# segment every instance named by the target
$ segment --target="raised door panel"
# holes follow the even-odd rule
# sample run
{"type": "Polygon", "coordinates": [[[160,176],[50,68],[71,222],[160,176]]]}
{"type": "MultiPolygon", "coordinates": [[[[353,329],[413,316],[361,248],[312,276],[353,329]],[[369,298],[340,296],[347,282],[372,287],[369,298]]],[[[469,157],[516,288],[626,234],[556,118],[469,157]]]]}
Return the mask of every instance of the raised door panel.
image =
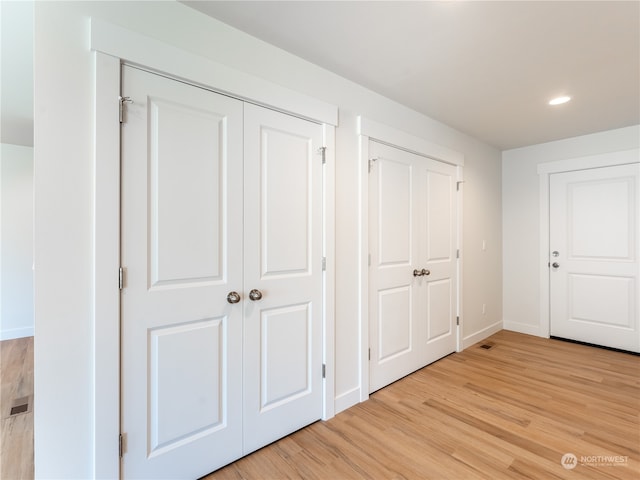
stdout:
{"type": "Polygon", "coordinates": [[[413,328],[412,289],[407,285],[378,291],[378,339],[376,360],[381,364],[391,361],[395,358],[411,352],[412,348],[413,328]]]}
{"type": "Polygon", "coordinates": [[[224,426],[224,414],[223,407],[225,395],[223,378],[224,374],[222,353],[224,349],[224,332],[225,318],[208,319],[188,324],[153,329],[149,331],[149,416],[150,456],[155,456],[180,444],[191,441],[195,437],[205,436],[224,426]]]}
{"type": "Polygon", "coordinates": [[[151,284],[155,286],[189,282],[217,281],[225,277],[223,257],[225,236],[224,211],[224,166],[227,137],[227,118],[223,113],[206,110],[200,106],[186,105],[158,97],[150,97],[148,101],[149,145],[149,244],[151,284]]]}
{"type": "Polygon", "coordinates": [[[126,273],[121,297],[122,311],[122,429],[126,436],[126,451],[122,463],[123,478],[197,478],[240,456],[242,452],[242,388],[240,375],[242,360],[242,306],[226,303],[227,292],[242,289],[242,222],[236,221],[242,218],[242,102],[130,67],[123,68],[123,94],[132,98],[122,128],[122,263],[126,273]]]}
{"type": "Polygon", "coordinates": [[[375,234],[378,240],[377,245],[378,249],[377,264],[380,268],[399,266],[411,267],[412,258],[414,220],[413,222],[414,202],[412,184],[412,164],[382,157],[377,160],[376,191],[375,199],[377,213],[375,234]]]}

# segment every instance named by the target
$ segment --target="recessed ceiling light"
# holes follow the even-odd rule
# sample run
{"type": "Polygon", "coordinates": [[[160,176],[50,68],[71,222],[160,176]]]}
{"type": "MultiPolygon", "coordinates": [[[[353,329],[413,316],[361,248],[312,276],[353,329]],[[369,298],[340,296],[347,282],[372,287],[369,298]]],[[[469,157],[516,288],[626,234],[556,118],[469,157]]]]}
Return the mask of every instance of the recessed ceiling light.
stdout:
{"type": "Polygon", "coordinates": [[[566,103],[570,101],[572,97],[566,96],[560,96],[549,101],[548,104],[551,105],[558,105],[566,103]]]}

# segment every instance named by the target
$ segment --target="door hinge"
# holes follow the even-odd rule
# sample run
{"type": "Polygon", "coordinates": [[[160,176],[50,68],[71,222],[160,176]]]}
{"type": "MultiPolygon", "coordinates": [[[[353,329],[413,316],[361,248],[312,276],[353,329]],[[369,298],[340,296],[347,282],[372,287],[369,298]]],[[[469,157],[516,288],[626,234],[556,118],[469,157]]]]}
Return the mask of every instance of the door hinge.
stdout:
{"type": "Polygon", "coordinates": [[[119,97],[119,122],[122,123],[124,122],[124,104],[127,103],[133,103],[133,101],[130,97],[124,96],[126,97],[120,96],[119,97]]]}
{"type": "Polygon", "coordinates": [[[118,284],[119,290],[122,290],[124,286],[124,271],[123,267],[119,267],[118,278],[118,284]]]}
{"type": "Polygon", "coordinates": [[[321,155],[322,159],[322,164],[325,164],[326,162],[326,153],[327,147],[325,146],[318,148],[318,153],[321,155]]]}
{"type": "Polygon", "coordinates": [[[326,378],[326,364],[323,364],[322,367],[322,377],[323,379],[326,378]]]}
{"type": "Polygon", "coordinates": [[[459,191],[460,187],[461,184],[465,182],[463,181],[457,181],[456,184],[456,191],[459,191]]]}
{"type": "Polygon", "coordinates": [[[368,359],[370,362],[371,358],[371,350],[369,347],[368,352],[368,359]]]}
{"type": "Polygon", "coordinates": [[[368,172],[370,173],[373,167],[374,161],[375,163],[378,159],[376,156],[368,161],[368,172]]]}
{"type": "Polygon", "coordinates": [[[458,315],[456,318],[456,325],[457,325],[461,324],[459,323],[460,321],[460,317],[458,315]]]}
{"type": "Polygon", "coordinates": [[[456,258],[460,258],[460,251],[461,250],[457,249],[456,254],[456,258]]]}
{"type": "Polygon", "coordinates": [[[123,434],[119,434],[118,445],[119,457],[122,458],[124,453],[124,443],[123,434]]]}
{"type": "Polygon", "coordinates": [[[371,266],[371,254],[368,254],[368,266],[371,266]]]}
{"type": "Polygon", "coordinates": [[[326,257],[323,257],[322,260],[322,271],[326,271],[326,257]]]}

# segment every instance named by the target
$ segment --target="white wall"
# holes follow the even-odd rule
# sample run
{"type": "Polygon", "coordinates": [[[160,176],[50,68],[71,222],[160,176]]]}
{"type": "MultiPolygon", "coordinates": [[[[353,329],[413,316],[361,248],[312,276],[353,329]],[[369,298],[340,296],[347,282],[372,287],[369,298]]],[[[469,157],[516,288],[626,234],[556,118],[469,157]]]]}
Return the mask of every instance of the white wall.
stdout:
{"type": "Polygon", "coordinates": [[[25,0],[19,1],[0,1],[0,82],[2,94],[2,100],[0,104],[0,142],[14,145],[33,146],[33,16],[34,2],[25,0]]]}
{"type": "Polygon", "coordinates": [[[501,156],[497,150],[344,79],[174,2],[37,2],[35,8],[35,110],[36,268],[35,287],[36,317],[36,477],[41,478],[84,478],[90,476],[92,461],[92,321],[92,205],[94,189],[93,168],[92,56],[89,50],[89,16],[95,16],[207,58],[339,106],[340,125],[336,132],[336,378],[335,383],[336,397],[342,408],[359,399],[358,276],[358,145],[356,118],[359,114],[465,154],[464,215],[463,334],[470,342],[501,328],[501,156]],[[482,316],[481,303],[487,304],[487,313],[482,316]],[[485,239],[486,251],[479,249],[485,239]]]}
{"type": "Polygon", "coordinates": [[[0,340],[4,340],[34,335],[33,283],[33,148],[1,143],[0,165],[0,340]]]}
{"type": "Polygon", "coordinates": [[[502,152],[503,232],[503,300],[504,328],[524,333],[543,335],[544,327],[541,325],[539,271],[540,260],[539,189],[539,178],[536,167],[541,163],[638,148],[640,144],[640,125],[630,127],[608,131],[502,152]]]}

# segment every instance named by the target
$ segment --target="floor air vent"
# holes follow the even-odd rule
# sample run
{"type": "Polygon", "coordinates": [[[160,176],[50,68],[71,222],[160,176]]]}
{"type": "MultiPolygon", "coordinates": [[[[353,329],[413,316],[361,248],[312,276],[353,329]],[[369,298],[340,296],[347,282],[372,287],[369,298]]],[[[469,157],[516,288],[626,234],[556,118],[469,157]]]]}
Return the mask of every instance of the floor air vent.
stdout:
{"type": "Polygon", "coordinates": [[[15,399],[12,403],[10,411],[9,416],[20,415],[18,414],[28,413],[30,410],[30,397],[22,397],[24,398],[15,399]]]}
{"type": "Polygon", "coordinates": [[[487,350],[491,349],[494,345],[493,343],[486,343],[481,345],[480,344],[480,348],[487,350]]]}

